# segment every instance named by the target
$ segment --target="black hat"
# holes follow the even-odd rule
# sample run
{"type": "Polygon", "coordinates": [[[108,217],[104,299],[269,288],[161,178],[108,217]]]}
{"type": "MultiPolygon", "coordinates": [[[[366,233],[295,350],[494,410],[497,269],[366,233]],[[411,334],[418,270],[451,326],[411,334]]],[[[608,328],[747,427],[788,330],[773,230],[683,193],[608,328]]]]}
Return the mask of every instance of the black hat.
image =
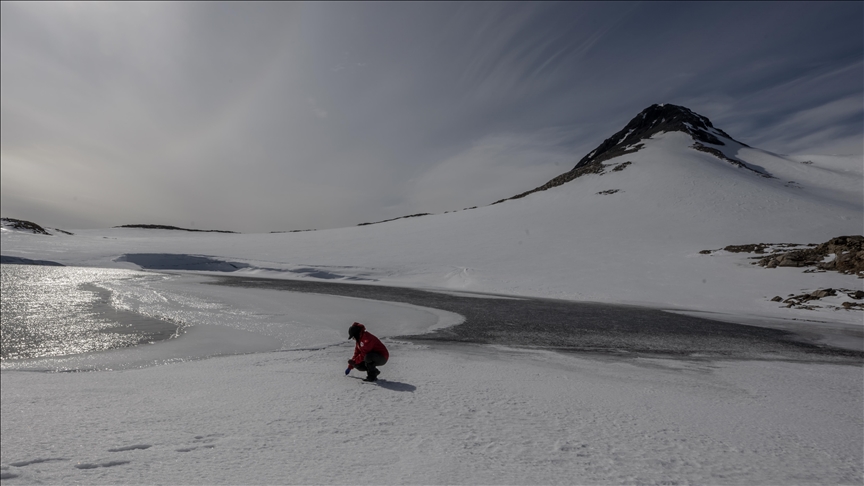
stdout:
{"type": "Polygon", "coordinates": [[[365,325],[355,322],[349,328],[349,339],[357,339],[365,330],[365,325]]]}

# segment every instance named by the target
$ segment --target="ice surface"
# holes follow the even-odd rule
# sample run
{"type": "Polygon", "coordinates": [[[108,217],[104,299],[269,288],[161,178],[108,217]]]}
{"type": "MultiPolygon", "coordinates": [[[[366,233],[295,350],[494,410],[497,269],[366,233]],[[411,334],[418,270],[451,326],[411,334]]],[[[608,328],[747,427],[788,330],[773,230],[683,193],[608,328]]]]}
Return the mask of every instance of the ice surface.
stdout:
{"type": "Polygon", "coordinates": [[[144,274],[138,278],[99,282],[100,286],[111,290],[114,303],[118,308],[173,322],[181,326],[183,334],[178,338],[148,345],[48,359],[10,360],[2,362],[2,370],[36,370],[51,371],[128,369],[226,355],[296,349],[322,348],[344,343],[347,339],[347,328],[355,321],[368,323],[378,337],[424,333],[464,322],[464,317],[451,312],[401,303],[328,295],[286,292],[264,289],[232,288],[203,284],[212,279],[193,275],[166,275],[144,274]]]}

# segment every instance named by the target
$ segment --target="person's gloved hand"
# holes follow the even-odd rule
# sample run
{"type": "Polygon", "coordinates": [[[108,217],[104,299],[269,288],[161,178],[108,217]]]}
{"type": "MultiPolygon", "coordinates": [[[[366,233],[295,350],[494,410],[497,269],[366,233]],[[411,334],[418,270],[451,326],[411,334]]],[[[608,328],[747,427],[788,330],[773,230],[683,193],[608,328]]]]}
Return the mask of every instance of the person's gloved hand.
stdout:
{"type": "Polygon", "coordinates": [[[350,366],[349,368],[346,368],[345,373],[346,376],[349,375],[349,374],[351,370],[350,366]]]}
{"type": "Polygon", "coordinates": [[[353,359],[349,359],[348,362],[350,368],[352,368],[356,366],[356,364],[353,359]]]}

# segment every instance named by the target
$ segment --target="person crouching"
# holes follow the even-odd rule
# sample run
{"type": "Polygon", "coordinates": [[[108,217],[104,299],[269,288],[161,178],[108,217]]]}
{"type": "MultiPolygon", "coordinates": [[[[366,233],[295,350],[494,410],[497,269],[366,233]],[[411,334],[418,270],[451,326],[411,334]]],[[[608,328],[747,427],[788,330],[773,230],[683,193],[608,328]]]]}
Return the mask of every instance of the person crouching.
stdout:
{"type": "Polygon", "coordinates": [[[349,339],[355,339],[355,349],[353,357],[348,360],[348,368],[344,371],[347,376],[353,368],[354,369],[367,372],[367,377],[362,381],[372,382],[377,381],[377,376],[381,373],[376,367],[385,365],[389,358],[389,352],[382,342],[375,336],[368,332],[363,324],[355,322],[349,327],[349,339]]]}

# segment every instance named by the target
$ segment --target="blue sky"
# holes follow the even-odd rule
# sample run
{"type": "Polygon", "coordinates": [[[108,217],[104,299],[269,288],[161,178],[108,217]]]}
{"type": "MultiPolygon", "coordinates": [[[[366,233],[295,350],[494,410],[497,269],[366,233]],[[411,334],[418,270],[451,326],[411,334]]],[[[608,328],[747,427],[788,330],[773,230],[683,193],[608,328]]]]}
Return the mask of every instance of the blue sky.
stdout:
{"type": "Polygon", "coordinates": [[[421,212],[440,212],[489,203],[532,188],[565,171],[644,108],[654,103],[679,103],[707,117],[738,140],[773,152],[861,154],[864,130],[864,6],[861,2],[429,3],[26,3],[2,2],[2,84],[2,214],[62,228],[104,227],[137,222],[244,231],[269,231],[346,226],[421,212]]]}

